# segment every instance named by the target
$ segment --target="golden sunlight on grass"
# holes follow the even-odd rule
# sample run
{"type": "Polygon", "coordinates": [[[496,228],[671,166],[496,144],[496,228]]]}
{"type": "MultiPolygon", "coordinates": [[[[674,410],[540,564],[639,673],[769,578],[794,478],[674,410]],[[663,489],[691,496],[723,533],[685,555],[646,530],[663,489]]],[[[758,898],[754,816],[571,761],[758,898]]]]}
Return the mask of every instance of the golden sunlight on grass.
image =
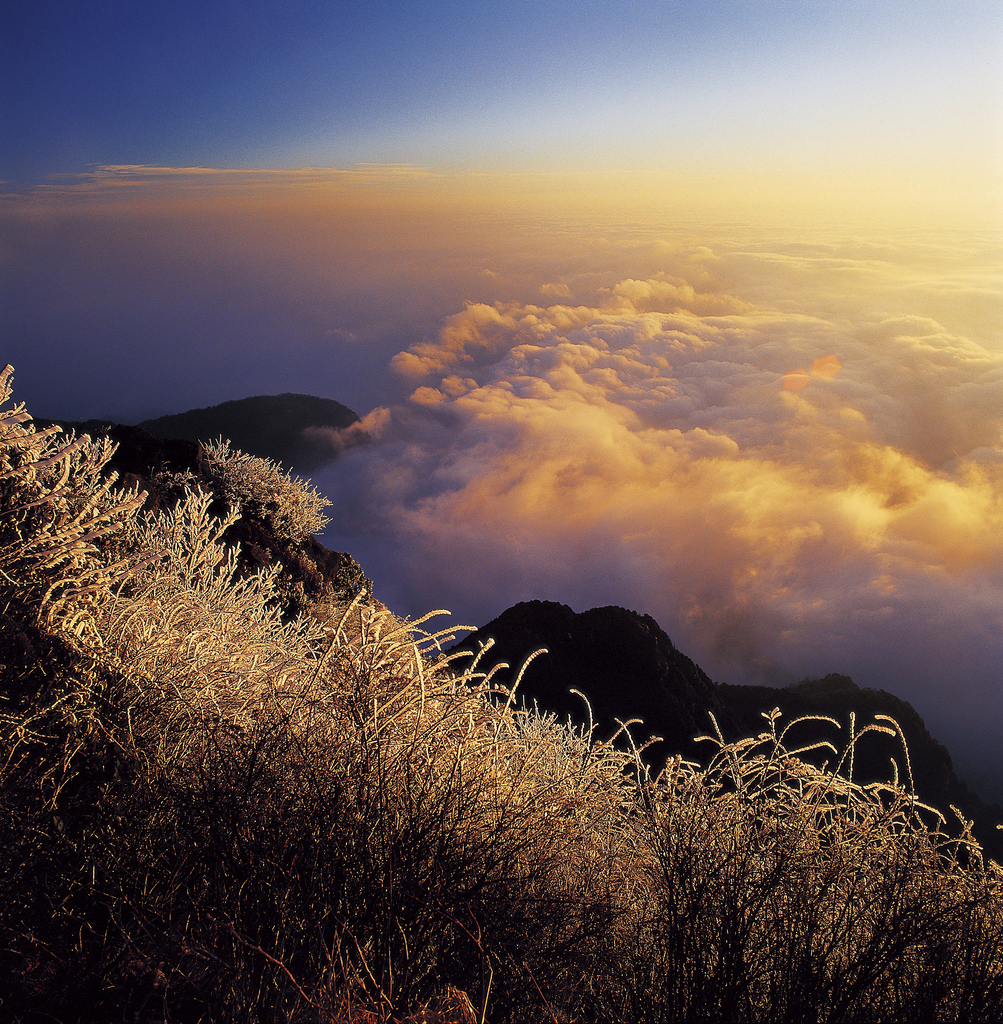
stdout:
{"type": "MultiPolygon", "coordinates": [[[[117,491],[98,474],[109,449],[100,442],[35,430],[22,407],[0,413],[0,645],[5,668],[0,740],[1,841],[7,861],[0,885],[5,1008],[68,1019],[426,1022],[555,1021],[996,1020],[1003,1001],[1003,882],[998,865],[984,862],[966,822],[949,837],[941,813],[916,801],[905,748],[887,784],[863,787],[853,782],[854,749],[872,732],[898,733],[891,719],[867,724],[820,771],[787,744],[788,724],[766,711],[761,734],[732,744],[714,730],[706,765],[673,759],[660,771],[648,770],[638,722],[625,724],[616,744],[520,705],[517,679],[504,686],[486,648],[462,674],[440,650],[452,632],[402,620],[362,599],[288,618],[275,601],[277,570],[244,573],[223,535],[236,514],[209,478],[174,479],[152,483],[160,509],[141,510],[142,494],[117,491]]],[[[254,486],[272,481],[275,512],[317,516],[315,491],[261,466],[254,486]]],[[[238,454],[216,447],[214,474],[248,470],[238,454]]]]}

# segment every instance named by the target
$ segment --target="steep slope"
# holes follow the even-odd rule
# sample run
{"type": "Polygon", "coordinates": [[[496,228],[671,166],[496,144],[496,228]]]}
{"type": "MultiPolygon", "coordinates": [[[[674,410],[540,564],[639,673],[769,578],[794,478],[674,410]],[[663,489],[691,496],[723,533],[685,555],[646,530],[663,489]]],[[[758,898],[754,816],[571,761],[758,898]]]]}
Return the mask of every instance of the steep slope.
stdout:
{"type": "MultiPolygon", "coordinates": [[[[112,442],[33,429],[24,406],[3,409],[12,369],[0,370],[0,979],[4,1019],[284,1022],[288,1024],[596,1021],[999,1021],[1003,1004],[1003,900],[1000,870],[930,826],[903,787],[867,790],[805,764],[777,736],[724,747],[706,768],[676,761],[656,776],[640,771],[633,756],[510,703],[496,687],[438,655],[452,633],[398,620],[374,602],[284,616],[275,589],[285,571],[246,572],[224,534],[241,508],[277,552],[323,522],[323,495],[264,460],[207,446],[158,455],[160,471],[133,463],[156,499],[105,474],[112,442]]],[[[597,655],[596,680],[627,660],[627,678],[658,677],[683,711],[714,687],[647,617],[614,608],[579,617],[558,604],[524,618],[524,641],[554,626],[597,655]]]]}
{"type": "MultiPolygon", "coordinates": [[[[486,664],[504,661],[515,671],[530,654],[544,647],[549,651],[530,662],[517,692],[521,699],[582,723],[589,715],[581,699],[570,692],[574,688],[587,696],[600,737],[607,738],[617,730],[617,722],[640,717],[644,724],[631,727],[635,740],[662,737],[645,752],[650,765],[657,766],[676,753],[705,763],[713,751],[711,744],[694,742],[696,736],[714,732],[708,712],[713,713],[727,741],[758,735],[768,727],[763,715],[778,707],[782,713],[781,726],[805,715],[832,717],[840,726],[815,721],[796,724],[788,736],[791,747],[827,740],[842,753],[851,735],[884,714],[900,725],[909,757],[898,737],[874,732],[862,738],[853,751],[853,779],[861,784],[889,781],[896,770],[904,783],[911,773],[918,798],[947,813],[952,803],[976,822],[976,835],[995,859],[1003,861],[1003,833],[994,828],[1003,818],[1003,808],[983,802],[956,776],[948,750],[933,738],[921,717],[909,703],[883,690],[860,688],[846,676],[834,674],[785,689],[715,683],[690,659],[680,652],[651,617],[617,607],[596,608],[577,614],[565,604],[535,601],[517,603],[454,648],[475,651],[490,638],[494,641],[486,664]]],[[[838,761],[830,748],[803,755],[818,765],[838,761]]]]}

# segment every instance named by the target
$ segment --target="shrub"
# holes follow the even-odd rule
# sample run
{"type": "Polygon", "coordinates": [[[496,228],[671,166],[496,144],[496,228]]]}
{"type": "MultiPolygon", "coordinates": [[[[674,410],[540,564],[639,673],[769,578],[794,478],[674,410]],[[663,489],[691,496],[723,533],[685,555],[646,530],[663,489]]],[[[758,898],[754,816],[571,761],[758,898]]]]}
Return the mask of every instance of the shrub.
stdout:
{"type": "MultiPolygon", "coordinates": [[[[142,504],[146,494],[135,491],[115,491],[116,474],[101,482],[99,473],[116,448],[106,437],[93,441],[88,435],[63,437],[58,425],[37,432],[22,404],[0,412],[0,502],[4,511],[0,521],[0,598],[15,596],[46,616],[47,623],[82,640],[89,622],[85,609],[107,600],[109,588],[134,570],[135,556],[110,564],[99,556],[97,542],[120,530],[142,504]]],[[[13,369],[9,364],[0,371],[0,404],[8,400],[13,369]]]]}
{"type": "MultiPolygon", "coordinates": [[[[837,772],[814,769],[784,747],[775,711],[767,716],[771,729],[758,737],[731,744],[713,736],[719,750],[706,769],[675,759],[647,788],[643,825],[650,889],[638,923],[625,984],[602,993],[600,1017],[641,1021],[875,1021],[990,1020],[1003,1006],[1003,875],[995,864],[985,868],[967,822],[960,839],[950,839],[940,828],[944,819],[897,783],[859,787],[837,772]]],[[[851,738],[839,764],[850,763],[854,746],[867,731],[897,731],[875,723],[851,738]]]]}
{"type": "Polygon", "coordinates": [[[232,508],[263,520],[269,524],[277,536],[297,543],[322,530],[331,521],[321,512],[332,503],[307,482],[282,471],[281,466],[269,459],[253,457],[237,450],[230,451],[230,442],[222,439],[204,446],[205,469],[214,485],[232,508]]]}

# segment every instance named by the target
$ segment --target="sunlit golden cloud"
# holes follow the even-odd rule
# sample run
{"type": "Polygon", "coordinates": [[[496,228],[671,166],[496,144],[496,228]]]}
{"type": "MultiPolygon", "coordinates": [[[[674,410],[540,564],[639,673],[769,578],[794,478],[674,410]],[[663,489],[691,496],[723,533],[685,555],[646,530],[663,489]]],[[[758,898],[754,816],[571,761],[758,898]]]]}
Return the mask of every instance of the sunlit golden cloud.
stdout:
{"type": "Polygon", "coordinates": [[[336,505],[327,542],[358,557],[390,606],[415,615],[442,606],[479,625],[518,599],[547,598],[583,607],[614,602],[655,615],[679,646],[719,679],[777,681],[836,670],[960,715],[999,705],[997,665],[1003,662],[1003,298],[999,236],[988,229],[873,228],[870,208],[835,204],[819,219],[820,197],[774,189],[762,208],[737,189],[659,178],[538,175],[438,175],[401,167],[335,172],[224,172],[125,168],[67,182],[68,198],[41,189],[5,204],[5,270],[18,294],[18,380],[35,412],[129,419],[122,408],[142,400],[131,421],[251,394],[318,391],[366,414],[365,429],[327,438],[340,458],[319,480],[336,505]],[[39,354],[40,324],[59,353],[39,354]]]}
{"type": "Polygon", "coordinates": [[[784,377],[784,390],[799,392],[814,378],[825,380],[832,380],[843,366],[834,354],[821,356],[813,360],[810,373],[801,368],[787,372],[784,377]]]}
{"type": "Polygon", "coordinates": [[[694,655],[728,678],[778,680],[851,663],[866,649],[872,659],[888,634],[914,631],[919,649],[920,617],[956,631],[941,646],[953,650],[966,630],[1003,629],[1003,346],[979,311],[980,277],[958,269],[949,287],[933,279],[945,253],[890,246],[882,252],[862,243],[805,245],[798,253],[732,246],[662,246],[663,272],[619,278],[593,290],[597,303],[471,302],[447,318],[438,333],[396,354],[392,367],[411,387],[409,406],[396,408],[388,445],[368,456],[366,509],[405,541],[439,585],[455,566],[453,589],[461,602],[483,603],[482,584],[458,568],[472,564],[514,596],[631,603],[664,619],[694,655]],[[923,311],[939,308],[951,326],[925,314],[895,313],[919,292],[929,267],[923,311]]]}

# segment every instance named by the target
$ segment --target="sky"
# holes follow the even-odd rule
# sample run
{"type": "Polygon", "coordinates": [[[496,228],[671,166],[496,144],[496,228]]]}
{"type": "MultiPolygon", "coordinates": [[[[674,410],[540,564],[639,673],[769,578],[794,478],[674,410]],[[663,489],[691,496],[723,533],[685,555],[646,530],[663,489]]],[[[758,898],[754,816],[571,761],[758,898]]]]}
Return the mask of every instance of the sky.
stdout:
{"type": "Polygon", "coordinates": [[[648,613],[716,680],[781,684],[834,671],[910,699],[974,782],[993,770],[1003,711],[1003,10],[996,2],[744,2],[408,3],[213,2],[140,5],[97,1],[0,6],[0,359],[15,365],[14,396],[38,416],[132,421],[248,396],[293,391],[337,399],[363,415],[373,441],[346,451],[314,479],[334,501],[326,543],[354,554],[375,582],[377,596],[403,615],[447,607],[459,622],[480,626],[519,599],[557,599],[579,610],[614,603],[648,613]]]}

